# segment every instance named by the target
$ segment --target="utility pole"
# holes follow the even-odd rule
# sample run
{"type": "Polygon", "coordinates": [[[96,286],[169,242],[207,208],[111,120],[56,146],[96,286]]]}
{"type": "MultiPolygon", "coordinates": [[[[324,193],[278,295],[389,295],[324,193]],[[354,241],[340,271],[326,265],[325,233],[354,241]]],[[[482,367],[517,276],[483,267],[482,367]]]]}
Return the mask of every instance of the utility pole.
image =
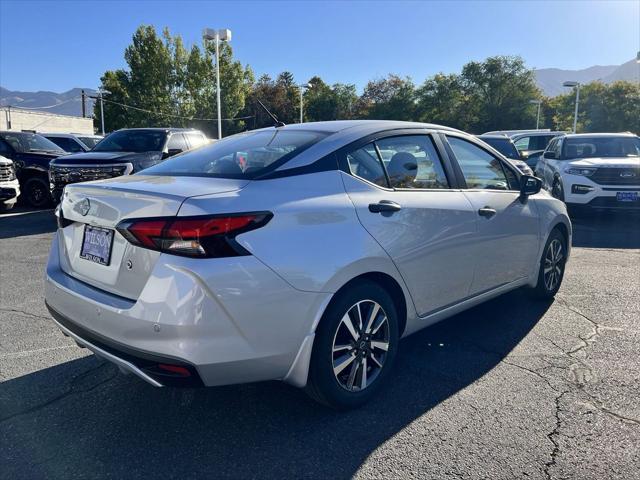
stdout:
{"type": "Polygon", "coordinates": [[[303,97],[304,89],[312,88],[312,84],[308,83],[304,84],[297,85],[299,89],[300,101],[300,123],[303,123],[303,97]]]}
{"type": "Polygon", "coordinates": [[[213,30],[215,29],[205,28],[204,35],[205,40],[214,40],[215,44],[216,68],[216,88],[217,110],[217,120],[218,140],[222,138],[221,100],[220,87],[220,72],[219,67],[220,63],[219,52],[219,47],[220,41],[224,41],[228,42],[231,41],[231,31],[228,29],[213,30]]]}
{"type": "Polygon", "coordinates": [[[81,90],[82,106],[82,117],[85,118],[86,116],[86,100],[85,89],[81,90]]]}

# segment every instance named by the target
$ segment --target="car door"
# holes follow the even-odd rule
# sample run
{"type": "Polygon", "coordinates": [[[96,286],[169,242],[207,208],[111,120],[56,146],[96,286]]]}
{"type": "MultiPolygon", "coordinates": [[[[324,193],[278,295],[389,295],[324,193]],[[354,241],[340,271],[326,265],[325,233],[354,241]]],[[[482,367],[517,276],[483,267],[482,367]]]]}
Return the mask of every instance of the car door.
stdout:
{"type": "Polygon", "coordinates": [[[433,136],[426,134],[396,135],[381,139],[341,153],[343,169],[352,175],[345,175],[345,188],[355,207],[361,223],[391,257],[406,283],[419,315],[423,316],[466,298],[471,285],[474,259],[468,248],[473,244],[476,231],[476,216],[464,194],[456,186],[452,171],[439,154],[433,136]]]}
{"type": "Polygon", "coordinates": [[[447,133],[447,140],[453,156],[466,185],[463,191],[477,216],[478,226],[476,240],[473,246],[475,257],[475,271],[470,293],[475,295],[529,276],[536,263],[539,241],[539,219],[535,201],[521,201],[519,190],[519,174],[507,163],[476,143],[460,136],[447,133]]]}
{"type": "Polygon", "coordinates": [[[543,181],[545,189],[551,191],[556,174],[559,170],[561,162],[560,160],[562,147],[562,138],[557,138],[552,140],[547,149],[541,158],[542,166],[543,181]]]}

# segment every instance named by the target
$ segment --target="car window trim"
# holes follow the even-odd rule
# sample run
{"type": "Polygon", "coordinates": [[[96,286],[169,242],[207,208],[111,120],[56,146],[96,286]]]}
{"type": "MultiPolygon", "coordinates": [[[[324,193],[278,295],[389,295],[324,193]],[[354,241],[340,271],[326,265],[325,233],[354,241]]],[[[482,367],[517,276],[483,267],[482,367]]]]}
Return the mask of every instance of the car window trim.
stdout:
{"type": "MultiPolygon", "coordinates": [[[[334,152],[336,156],[338,164],[338,169],[344,173],[367,183],[384,191],[391,192],[396,191],[400,192],[407,191],[440,192],[461,190],[462,188],[453,166],[440,137],[444,132],[439,130],[420,127],[416,128],[407,128],[391,129],[373,133],[359,139],[338,149],[334,152]],[[357,150],[369,144],[385,138],[403,136],[409,136],[412,135],[426,135],[431,137],[447,178],[449,189],[403,188],[395,188],[390,186],[388,175],[380,154],[378,159],[382,164],[387,181],[387,187],[380,186],[351,173],[346,157],[349,152],[357,150]]],[[[376,151],[380,150],[376,146],[376,151]]]]}
{"type": "MultiPolygon", "coordinates": [[[[489,151],[472,138],[459,134],[447,132],[444,136],[447,137],[451,136],[470,143],[484,151],[499,161],[502,167],[503,173],[509,185],[509,178],[504,170],[508,169],[513,172],[518,180],[519,181],[522,174],[515,166],[513,166],[507,161],[489,151]]],[[[446,144],[461,176],[461,180],[463,185],[462,189],[470,191],[486,191],[488,190],[494,192],[518,192],[520,188],[514,189],[509,188],[508,190],[469,188],[461,168],[453,150],[447,139],[445,137],[446,144]]]]}

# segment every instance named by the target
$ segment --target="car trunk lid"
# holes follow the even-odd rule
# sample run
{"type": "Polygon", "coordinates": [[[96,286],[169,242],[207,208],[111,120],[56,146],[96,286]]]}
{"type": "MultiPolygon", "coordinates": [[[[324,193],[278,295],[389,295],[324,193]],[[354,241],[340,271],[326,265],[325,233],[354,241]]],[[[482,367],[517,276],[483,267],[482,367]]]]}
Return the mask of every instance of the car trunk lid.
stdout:
{"type": "Polygon", "coordinates": [[[123,219],[176,216],[185,199],[195,196],[236,192],[250,182],[242,180],[190,177],[156,176],[133,175],[106,180],[69,185],[65,190],[58,212],[68,225],[61,229],[60,253],[62,269],[68,274],[93,286],[130,299],[137,298],[148,278],[160,253],[132,245],[114,229],[123,219]],[[111,242],[110,255],[105,265],[80,256],[88,228],[91,236],[96,230],[106,232],[105,242],[111,242]]]}

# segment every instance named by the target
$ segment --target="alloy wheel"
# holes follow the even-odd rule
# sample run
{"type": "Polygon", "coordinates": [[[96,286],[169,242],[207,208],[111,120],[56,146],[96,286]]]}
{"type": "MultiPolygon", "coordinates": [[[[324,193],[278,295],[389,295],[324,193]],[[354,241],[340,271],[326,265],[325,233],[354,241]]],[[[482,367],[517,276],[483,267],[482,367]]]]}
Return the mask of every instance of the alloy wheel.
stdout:
{"type": "Polygon", "coordinates": [[[564,265],[564,257],[563,246],[559,239],[554,239],[549,245],[545,254],[543,271],[545,287],[548,291],[553,291],[558,285],[562,277],[562,272],[564,265]]]}
{"type": "Polygon", "coordinates": [[[362,300],[351,306],[341,319],[334,336],[332,348],[332,364],[335,378],[341,387],[351,392],[362,391],[371,385],[379,375],[384,365],[389,348],[390,336],[389,322],[385,311],[378,303],[372,300],[362,300]]]}

